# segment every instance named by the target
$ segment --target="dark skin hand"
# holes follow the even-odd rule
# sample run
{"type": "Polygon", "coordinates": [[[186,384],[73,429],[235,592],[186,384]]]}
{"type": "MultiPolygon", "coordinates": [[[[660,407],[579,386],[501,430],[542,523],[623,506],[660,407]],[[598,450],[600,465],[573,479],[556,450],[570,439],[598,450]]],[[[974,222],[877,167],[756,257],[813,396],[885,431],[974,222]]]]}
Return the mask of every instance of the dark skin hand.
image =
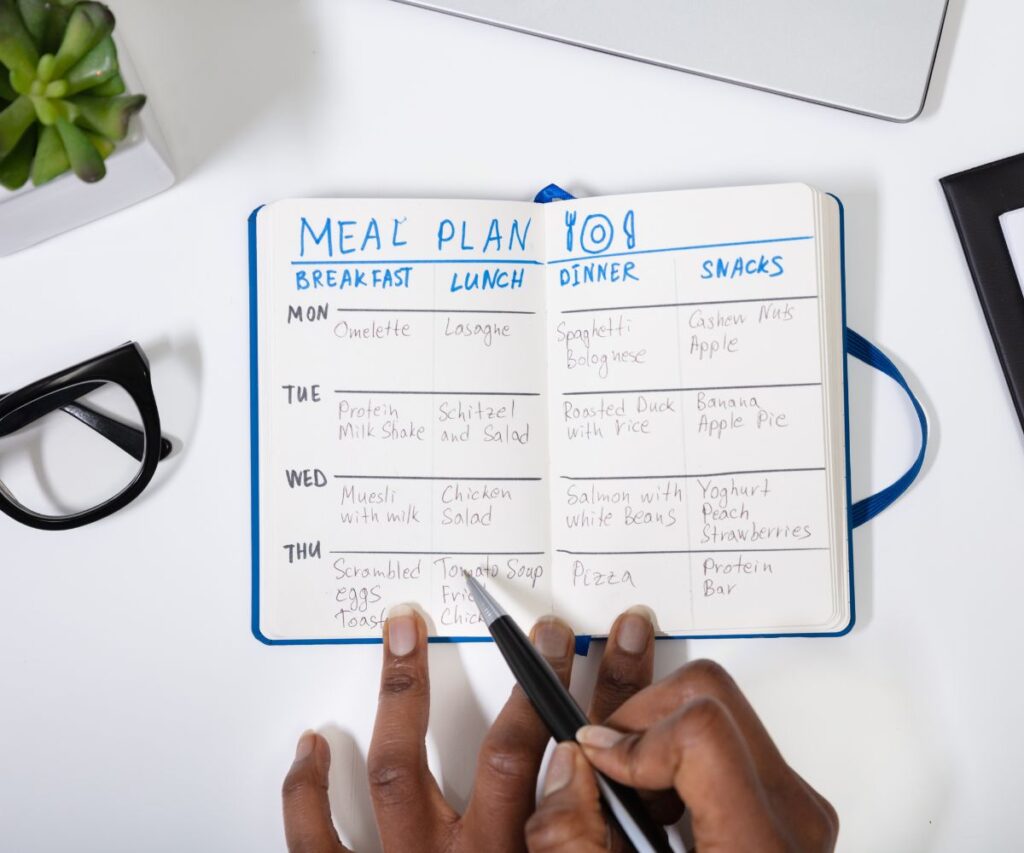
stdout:
{"type": "Polygon", "coordinates": [[[727,672],[711,661],[701,660],[685,665],[665,679],[627,699],[601,726],[586,726],[576,735],[581,744],[559,744],[551,758],[539,807],[528,822],[526,834],[530,853],[594,853],[609,850],[608,835],[592,770],[645,792],[660,792],[649,810],[664,823],[674,822],[684,801],[690,812],[695,849],[703,853],[797,853],[827,853],[835,848],[839,820],[833,807],[787,764],[747,700],[727,672]]]}
{"type": "MultiPolygon", "coordinates": [[[[535,802],[536,780],[549,735],[518,686],[514,690],[481,745],[472,795],[463,815],[446,802],[428,767],[425,744],[429,706],[426,625],[410,608],[395,608],[384,627],[384,651],[378,711],[367,762],[370,791],[383,849],[388,853],[401,851],[579,853],[625,849],[622,841],[607,825],[600,806],[592,768],[640,789],[653,816],[666,825],[679,820],[684,799],[690,810],[699,851],[831,851],[838,826],[833,808],[787,766],[734,682],[717,665],[698,660],[651,687],[655,631],[644,609],[629,610],[615,621],[603,655],[588,718],[606,726],[582,729],[585,745],[562,744],[553,753],[540,803],[535,802]]],[[[338,840],[326,791],[331,752],[324,738],[309,731],[301,737],[283,788],[285,830],[289,853],[352,853],[338,840]]],[[[573,632],[561,621],[548,617],[535,625],[530,638],[567,685],[573,661],[573,632]]]]}

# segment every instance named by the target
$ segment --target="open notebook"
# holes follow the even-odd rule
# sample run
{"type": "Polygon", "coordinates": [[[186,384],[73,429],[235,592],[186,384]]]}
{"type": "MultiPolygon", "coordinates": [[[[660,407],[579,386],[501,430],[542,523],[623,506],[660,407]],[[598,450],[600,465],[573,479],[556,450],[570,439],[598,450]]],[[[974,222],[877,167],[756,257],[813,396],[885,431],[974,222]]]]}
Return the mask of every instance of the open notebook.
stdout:
{"type": "Polygon", "coordinates": [[[307,199],[279,201],[256,210],[250,220],[251,270],[253,494],[253,631],[266,642],[321,642],[378,639],[389,606],[408,601],[424,611],[434,638],[487,637],[462,578],[464,568],[483,581],[522,625],[553,611],[581,634],[604,635],[619,612],[635,603],[649,606],[664,634],[689,636],[841,633],[852,623],[841,214],[836,199],[800,184],[570,199],[547,204],[500,201],[307,199]]]}

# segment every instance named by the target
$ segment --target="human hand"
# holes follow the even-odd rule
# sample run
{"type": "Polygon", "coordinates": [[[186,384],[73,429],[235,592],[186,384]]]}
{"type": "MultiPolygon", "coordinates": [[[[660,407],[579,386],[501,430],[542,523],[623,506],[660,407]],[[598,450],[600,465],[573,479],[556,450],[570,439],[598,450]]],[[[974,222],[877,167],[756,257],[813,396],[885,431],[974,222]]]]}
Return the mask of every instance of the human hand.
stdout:
{"type": "Polygon", "coordinates": [[[578,734],[580,745],[567,743],[557,746],[547,771],[542,798],[526,829],[530,853],[595,853],[609,850],[609,832],[602,814],[593,770],[639,790],[664,792],[656,804],[664,819],[678,816],[682,801],[689,808],[696,850],[702,853],[833,851],[838,830],[838,818],[832,806],[788,766],[744,695],[719,665],[701,659],[682,667],[671,676],[633,696],[609,717],[606,726],[586,726],[578,734]]]}
{"type": "MultiPolygon", "coordinates": [[[[429,706],[429,681],[425,622],[410,607],[393,609],[384,628],[383,662],[377,718],[368,757],[370,791],[383,848],[388,853],[415,851],[494,851],[500,853],[525,850],[524,825],[535,807],[537,773],[550,735],[533,710],[523,691],[517,686],[485,738],[479,753],[473,792],[464,814],[459,815],[446,801],[428,767],[425,744],[429,706]]],[[[289,853],[350,853],[334,831],[327,791],[330,751],[325,739],[309,731],[299,741],[294,762],[283,785],[285,829],[289,853]]],[[[653,627],[645,614],[626,613],[614,625],[601,663],[589,718],[601,722],[627,698],[651,683],[653,663],[653,627]]],[[[531,639],[566,685],[572,668],[574,639],[569,627],[557,619],[543,619],[531,631],[531,639]]]]}

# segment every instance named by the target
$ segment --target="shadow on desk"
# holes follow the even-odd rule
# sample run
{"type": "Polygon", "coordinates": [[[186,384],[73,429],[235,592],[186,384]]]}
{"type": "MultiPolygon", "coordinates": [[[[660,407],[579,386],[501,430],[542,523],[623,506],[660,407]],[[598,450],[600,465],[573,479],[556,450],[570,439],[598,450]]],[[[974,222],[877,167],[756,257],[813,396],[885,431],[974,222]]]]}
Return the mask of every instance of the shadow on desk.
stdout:
{"type": "Polygon", "coordinates": [[[366,760],[355,738],[348,732],[333,723],[319,730],[329,743],[332,759],[329,774],[329,795],[332,813],[340,836],[350,841],[350,846],[360,853],[371,853],[380,849],[367,780],[367,769],[366,760]]]}
{"type": "Polygon", "coordinates": [[[172,4],[159,0],[138,0],[118,6],[119,26],[170,149],[174,168],[180,179],[188,176],[262,117],[286,104],[286,120],[297,121],[311,104],[316,72],[318,42],[302,4],[265,0],[177,0],[172,4]]]}
{"type": "Polygon", "coordinates": [[[196,335],[189,333],[175,336],[170,335],[141,342],[149,360],[153,379],[154,393],[161,419],[161,432],[172,444],[172,453],[160,466],[152,483],[138,500],[145,501],[162,490],[177,476],[181,460],[189,451],[195,439],[199,422],[204,374],[202,353],[196,335]]]}
{"type": "Polygon", "coordinates": [[[950,70],[955,43],[958,37],[966,0],[948,0],[947,11],[936,55],[924,108],[918,120],[924,121],[936,114],[940,109],[950,70]]]}

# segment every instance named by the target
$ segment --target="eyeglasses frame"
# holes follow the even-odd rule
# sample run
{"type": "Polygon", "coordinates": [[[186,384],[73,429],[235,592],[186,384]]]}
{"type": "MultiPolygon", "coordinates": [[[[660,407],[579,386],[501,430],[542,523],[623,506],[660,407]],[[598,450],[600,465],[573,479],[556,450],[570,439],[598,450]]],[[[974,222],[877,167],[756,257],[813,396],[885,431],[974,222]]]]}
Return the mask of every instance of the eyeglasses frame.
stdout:
{"type": "Polygon", "coordinates": [[[153,390],[149,362],[142,348],[136,342],[128,342],[114,349],[52,374],[0,398],[0,438],[60,408],[110,440],[141,463],[135,478],[118,493],[105,502],[87,510],[65,516],[50,516],[37,513],[25,507],[0,483],[0,512],[34,529],[57,531],[73,529],[102,519],[123,508],[139,496],[152,480],[159,462],[171,452],[171,444],[161,436],[160,419],[153,390]],[[108,383],[122,387],[134,401],[142,420],[142,430],[132,427],[77,402],[78,398],[108,383]]]}

